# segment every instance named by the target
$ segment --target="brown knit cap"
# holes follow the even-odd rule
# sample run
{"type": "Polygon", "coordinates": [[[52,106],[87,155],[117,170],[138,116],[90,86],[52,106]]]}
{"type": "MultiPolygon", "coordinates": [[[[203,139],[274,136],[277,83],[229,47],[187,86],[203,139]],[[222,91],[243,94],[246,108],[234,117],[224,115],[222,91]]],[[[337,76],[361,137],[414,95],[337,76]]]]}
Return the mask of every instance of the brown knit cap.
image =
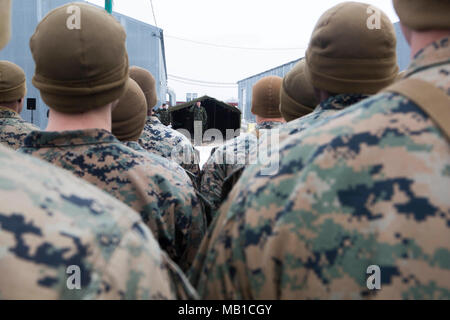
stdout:
{"type": "Polygon", "coordinates": [[[15,64],[8,61],[0,61],[0,102],[11,102],[19,100],[25,96],[27,91],[26,84],[26,77],[23,69],[15,64]]]}
{"type": "Polygon", "coordinates": [[[429,30],[450,29],[450,0],[394,0],[393,4],[402,24],[410,28],[411,29],[420,31],[429,30]]]}
{"type": "Polygon", "coordinates": [[[117,20],[103,10],[88,4],[78,2],[65,5],[52,11],[41,21],[30,41],[31,51],[36,64],[35,75],[33,79],[34,86],[40,90],[42,98],[49,107],[63,113],[73,114],[85,112],[108,104],[120,98],[125,91],[128,78],[128,57],[125,45],[126,35],[124,29],[117,20]],[[79,9],[80,24],[79,29],[69,24],[77,21],[69,17],[77,15],[79,9]]]}
{"type": "Polygon", "coordinates": [[[398,73],[396,49],[396,36],[394,28],[387,15],[380,10],[380,28],[369,28],[369,18],[375,13],[368,8],[375,8],[367,4],[356,2],[344,2],[330,9],[323,14],[314,29],[306,55],[306,67],[305,72],[313,87],[336,94],[346,93],[373,94],[393,83],[398,73]]]}
{"type": "Polygon", "coordinates": [[[137,82],[140,87],[144,93],[147,103],[148,109],[151,110],[154,108],[157,102],[156,83],[155,79],[150,72],[145,69],[136,66],[130,67],[130,78],[137,82]]]}
{"type": "Polygon", "coordinates": [[[0,0],[0,50],[7,44],[10,38],[10,26],[11,4],[11,0],[0,0]]]}
{"type": "Polygon", "coordinates": [[[147,104],[144,94],[137,83],[130,78],[125,94],[120,99],[117,107],[112,111],[112,133],[120,140],[125,142],[128,141],[137,141],[141,136],[146,122],[147,104]]]}
{"type": "Polygon", "coordinates": [[[252,107],[251,112],[259,117],[271,119],[272,118],[282,118],[279,108],[280,100],[280,90],[282,82],[282,78],[277,76],[268,76],[258,81],[253,87],[252,107]]]}
{"type": "Polygon", "coordinates": [[[281,88],[280,103],[280,111],[284,119],[289,122],[302,117],[312,112],[319,103],[319,102],[314,93],[314,89],[305,76],[305,59],[303,59],[297,63],[291,71],[287,73],[283,80],[283,83],[281,88]]]}

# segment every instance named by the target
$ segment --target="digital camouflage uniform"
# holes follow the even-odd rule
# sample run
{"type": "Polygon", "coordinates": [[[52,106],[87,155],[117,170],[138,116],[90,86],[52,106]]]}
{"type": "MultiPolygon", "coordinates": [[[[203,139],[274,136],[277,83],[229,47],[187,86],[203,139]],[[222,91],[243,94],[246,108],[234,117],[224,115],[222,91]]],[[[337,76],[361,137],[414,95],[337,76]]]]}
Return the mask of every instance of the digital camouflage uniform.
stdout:
{"type": "Polygon", "coordinates": [[[196,121],[201,121],[202,123],[202,128],[204,132],[206,130],[207,122],[207,113],[204,107],[202,106],[199,107],[195,105],[190,108],[190,112],[193,113],[193,120],[196,121]]]}
{"type": "Polygon", "coordinates": [[[368,98],[368,95],[356,94],[340,94],[329,98],[325,101],[321,103],[315,108],[313,112],[305,116],[287,123],[287,124],[280,128],[280,142],[291,135],[296,134],[308,128],[319,121],[327,118],[332,116],[338,112],[363,100],[368,98]]]}
{"type": "Polygon", "coordinates": [[[40,129],[35,126],[23,120],[20,115],[16,112],[10,109],[4,107],[0,107],[0,144],[11,148],[15,150],[19,149],[23,144],[24,139],[30,132],[35,131],[40,129]]]}
{"type": "MultiPolygon", "coordinates": [[[[258,144],[258,138],[253,134],[243,134],[216,148],[214,152],[203,167],[201,183],[201,192],[211,204],[212,214],[214,215],[224,200],[223,195],[223,186],[225,181],[233,173],[243,168],[248,164],[257,160],[258,144]]],[[[257,132],[261,132],[282,126],[282,122],[263,122],[257,126],[257,132]]],[[[215,216],[207,217],[209,222],[215,216]]]]}
{"type": "Polygon", "coordinates": [[[163,157],[174,161],[181,165],[185,169],[189,171],[197,177],[200,175],[199,158],[197,152],[189,140],[184,135],[173,129],[167,127],[162,124],[157,117],[148,117],[144,130],[140,139],[139,140],[139,144],[146,150],[157,154],[163,157]]]}
{"type": "Polygon", "coordinates": [[[368,95],[356,94],[340,94],[329,98],[317,106],[312,113],[287,123],[279,128],[277,139],[259,139],[265,143],[260,143],[260,148],[261,152],[265,152],[269,155],[279,152],[279,147],[281,143],[292,135],[298,134],[311,126],[332,116],[340,111],[361,101],[368,98],[368,95]],[[271,142],[277,142],[274,144],[271,142]]]}
{"type": "MultiPolygon", "coordinates": [[[[163,166],[168,170],[172,172],[176,172],[178,174],[176,175],[184,176],[186,181],[186,183],[190,184],[192,187],[192,184],[188,176],[183,168],[174,162],[160,156],[156,154],[151,154],[150,158],[157,163],[163,166]]],[[[138,142],[132,141],[126,141],[128,142],[123,142],[126,146],[138,152],[143,155],[148,156],[149,152],[144,149],[138,142]]]]}
{"type": "Polygon", "coordinates": [[[193,259],[205,232],[206,224],[200,205],[190,181],[183,176],[169,170],[150,154],[145,156],[125,146],[106,130],[92,129],[83,131],[51,132],[33,132],[25,140],[25,146],[21,151],[42,159],[68,170],[87,181],[108,192],[140,213],[144,221],[150,228],[162,247],[177,264],[184,270],[189,266],[193,259]]]}
{"type": "MultiPolygon", "coordinates": [[[[281,168],[274,176],[260,176],[261,167],[249,166],[227,201],[221,208],[215,229],[202,244],[202,248],[193,271],[201,269],[201,274],[193,272],[192,279],[202,298],[291,299],[450,299],[450,143],[434,123],[417,105],[400,95],[392,93],[382,93],[344,110],[327,120],[287,139],[281,146],[281,168]],[[368,266],[379,265],[381,272],[381,290],[367,290],[368,266]]],[[[407,77],[421,79],[432,83],[450,95],[450,38],[444,38],[419,51],[407,72],[407,77]]]]}
{"type": "Polygon", "coordinates": [[[196,294],[179,269],[159,247],[152,234],[144,224],[138,214],[125,205],[91,185],[58,168],[49,165],[37,159],[15,153],[0,145],[0,299],[168,299],[195,298],[196,294]],[[75,284],[69,278],[74,272],[66,273],[69,266],[78,266],[79,270],[81,290],[69,290],[66,283],[75,284]]]}

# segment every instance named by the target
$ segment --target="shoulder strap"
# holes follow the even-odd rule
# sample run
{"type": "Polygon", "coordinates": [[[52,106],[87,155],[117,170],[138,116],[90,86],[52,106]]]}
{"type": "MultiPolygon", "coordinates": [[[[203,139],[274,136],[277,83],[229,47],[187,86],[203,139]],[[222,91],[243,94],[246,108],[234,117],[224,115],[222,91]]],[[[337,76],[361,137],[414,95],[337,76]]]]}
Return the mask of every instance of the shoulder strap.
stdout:
{"type": "Polygon", "coordinates": [[[392,92],[400,94],[406,97],[412,101],[424,111],[434,121],[447,137],[450,141],[450,97],[442,90],[430,83],[422,80],[410,78],[400,81],[382,91],[388,92],[392,92]]]}

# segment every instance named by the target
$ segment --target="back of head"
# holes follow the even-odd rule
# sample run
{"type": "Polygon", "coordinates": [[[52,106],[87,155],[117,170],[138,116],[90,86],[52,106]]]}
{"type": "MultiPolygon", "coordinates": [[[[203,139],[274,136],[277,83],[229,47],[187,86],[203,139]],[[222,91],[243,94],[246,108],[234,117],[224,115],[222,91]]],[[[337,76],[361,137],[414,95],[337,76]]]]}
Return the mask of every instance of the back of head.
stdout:
{"type": "Polygon", "coordinates": [[[289,122],[302,117],[312,112],[319,103],[314,91],[314,89],[305,76],[305,58],[297,63],[291,71],[287,73],[283,80],[280,98],[280,111],[284,119],[289,122]]]}
{"type": "Polygon", "coordinates": [[[24,72],[22,68],[13,63],[6,61],[0,61],[0,103],[8,103],[16,101],[22,99],[26,94],[26,77],[24,72]]]}
{"type": "Polygon", "coordinates": [[[125,142],[128,141],[136,141],[140,138],[146,122],[147,108],[146,100],[144,94],[137,83],[134,80],[130,79],[125,94],[121,97],[117,106],[112,113],[112,133],[120,140],[125,142]]]}
{"type": "Polygon", "coordinates": [[[419,31],[436,30],[443,30],[450,29],[450,1],[446,0],[393,0],[393,4],[402,24],[413,30],[419,31]]]}
{"type": "Polygon", "coordinates": [[[306,74],[314,88],[336,94],[373,94],[393,83],[398,73],[396,49],[396,37],[393,25],[385,13],[371,5],[357,2],[344,2],[326,11],[319,20],[314,29],[306,55],[306,74]],[[369,23],[371,15],[380,20],[373,25],[369,23]]]}
{"type": "Polygon", "coordinates": [[[145,69],[138,67],[134,66],[130,68],[130,78],[134,80],[140,87],[144,94],[146,99],[149,112],[153,109],[157,102],[156,83],[155,79],[150,72],[145,69]]]}
{"type": "Polygon", "coordinates": [[[279,108],[280,102],[280,90],[282,83],[283,79],[280,77],[274,76],[271,76],[260,79],[253,87],[252,106],[251,112],[255,115],[261,117],[261,118],[272,119],[282,118],[279,108]]]}
{"type": "Polygon", "coordinates": [[[0,50],[7,44],[10,38],[10,26],[11,4],[11,0],[0,0],[0,50]]]}
{"type": "Polygon", "coordinates": [[[42,98],[49,107],[62,113],[75,114],[86,112],[106,105],[120,98],[125,91],[128,78],[128,57],[125,44],[126,34],[121,24],[105,11],[85,3],[71,3],[51,11],[39,24],[30,41],[31,52],[36,65],[35,75],[33,79],[34,86],[40,90],[42,98]]]}

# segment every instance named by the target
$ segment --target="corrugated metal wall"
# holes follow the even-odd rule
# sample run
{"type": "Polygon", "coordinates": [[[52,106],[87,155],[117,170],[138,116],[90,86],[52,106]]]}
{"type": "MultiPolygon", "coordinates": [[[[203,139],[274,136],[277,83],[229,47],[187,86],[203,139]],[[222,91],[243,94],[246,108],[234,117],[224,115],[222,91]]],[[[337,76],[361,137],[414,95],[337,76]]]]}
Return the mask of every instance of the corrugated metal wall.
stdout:
{"type": "MultiPolygon", "coordinates": [[[[38,0],[34,1],[26,0],[13,0],[12,21],[12,37],[10,42],[0,53],[0,60],[9,60],[21,66],[25,71],[27,78],[28,93],[26,98],[33,98],[37,99],[37,111],[32,111],[24,109],[21,116],[28,121],[32,122],[44,130],[47,125],[47,112],[48,108],[41,99],[38,91],[31,83],[35,67],[29,47],[29,40],[39,22],[50,10],[73,1],[65,0],[38,0]]],[[[130,60],[130,65],[136,65],[145,68],[151,72],[156,80],[159,101],[157,105],[160,105],[166,98],[167,79],[164,48],[163,33],[161,29],[155,27],[120,14],[113,14],[126,29],[127,35],[127,48],[130,60]]]]}
{"type": "MultiPolygon", "coordinates": [[[[240,81],[238,81],[239,99],[239,107],[242,112],[242,118],[250,122],[255,122],[255,116],[251,113],[252,95],[252,86],[263,77],[272,76],[277,76],[284,77],[295,65],[295,64],[302,59],[298,59],[273,69],[268,70],[240,81]]],[[[410,55],[409,46],[404,37],[401,30],[400,23],[393,24],[397,35],[397,43],[398,63],[401,70],[405,70],[410,62],[410,55]]]]}

